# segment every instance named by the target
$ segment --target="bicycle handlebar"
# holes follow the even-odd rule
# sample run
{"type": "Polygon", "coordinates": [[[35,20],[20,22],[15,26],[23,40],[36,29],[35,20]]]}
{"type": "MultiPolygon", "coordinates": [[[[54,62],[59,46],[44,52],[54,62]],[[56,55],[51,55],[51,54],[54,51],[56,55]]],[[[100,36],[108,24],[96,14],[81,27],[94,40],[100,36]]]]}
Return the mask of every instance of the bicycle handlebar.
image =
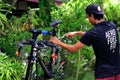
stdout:
{"type": "MultiPolygon", "coordinates": [[[[43,40],[35,43],[37,43],[37,48],[39,49],[41,47],[53,47],[57,50],[55,51],[59,50],[57,45],[53,44],[55,43],[50,42],[47,40],[43,40]]],[[[16,51],[16,56],[19,56],[24,45],[35,45],[34,40],[32,39],[25,42],[21,42],[19,45],[17,53],[16,51]]]]}
{"type": "MultiPolygon", "coordinates": [[[[57,26],[58,26],[58,24],[59,24],[62,22],[61,20],[55,20],[49,25],[53,27],[53,30],[52,31],[47,31],[47,30],[30,30],[31,33],[32,33],[32,40],[29,40],[25,42],[22,42],[19,45],[18,51],[16,52],[16,56],[19,56],[20,54],[21,49],[22,49],[23,45],[34,45],[35,44],[35,42],[39,34],[49,34],[49,35],[56,36],[56,32],[57,32],[57,26]]],[[[55,43],[54,46],[53,46],[53,43],[50,44],[50,42],[49,42],[49,45],[48,45],[48,40],[46,44],[44,41],[42,42],[43,44],[40,43],[38,43],[38,45],[42,45],[42,47],[44,47],[44,45],[46,45],[46,46],[55,47],[57,49],[57,46],[55,46],[55,43]],[[45,44],[43,45],[43,44],[45,44]]],[[[40,46],[39,46],[40,47],[40,46]]]]}

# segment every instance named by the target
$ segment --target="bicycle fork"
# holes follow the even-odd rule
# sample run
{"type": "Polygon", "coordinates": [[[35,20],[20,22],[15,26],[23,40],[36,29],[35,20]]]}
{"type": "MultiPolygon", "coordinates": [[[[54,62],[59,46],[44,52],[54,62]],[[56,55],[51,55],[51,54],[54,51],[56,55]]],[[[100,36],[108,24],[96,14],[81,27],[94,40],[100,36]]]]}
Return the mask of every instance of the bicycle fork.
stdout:
{"type": "MultiPolygon", "coordinates": [[[[45,78],[48,79],[51,77],[50,73],[42,60],[38,54],[36,54],[36,49],[34,47],[33,50],[30,52],[34,52],[32,53],[31,54],[28,58],[28,63],[27,72],[26,73],[25,80],[26,80],[30,79],[28,78],[32,76],[28,75],[30,74],[33,67],[34,62],[36,61],[36,69],[38,69],[37,66],[38,68],[37,63],[39,63],[40,64],[42,68],[45,73],[46,77],[45,75],[45,78]]],[[[38,80],[37,77],[38,79],[38,75],[36,71],[35,77],[36,75],[36,79],[34,80],[38,80]]]]}

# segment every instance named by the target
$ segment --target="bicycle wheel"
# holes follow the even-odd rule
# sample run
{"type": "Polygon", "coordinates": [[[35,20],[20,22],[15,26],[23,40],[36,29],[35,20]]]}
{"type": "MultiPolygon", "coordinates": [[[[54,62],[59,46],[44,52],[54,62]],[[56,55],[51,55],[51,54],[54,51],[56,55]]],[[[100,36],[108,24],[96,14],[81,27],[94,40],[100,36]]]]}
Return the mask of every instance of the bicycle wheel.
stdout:
{"type": "MultiPolygon", "coordinates": [[[[45,49],[44,50],[44,57],[41,59],[43,60],[45,65],[49,71],[52,77],[50,78],[53,79],[58,80],[56,79],[60,80],[62,80],[60,79],[64,77],[63,66],[65,61],[63,60],[62,59],[61,55],[58,51],[56,55],[55,51],[56,52],[54,49],[55,48],[51,48],[49,47],[45,49]],[[46,54],[46,55],[45,56],[45,54],[46,54]]],[[[46,74],[43,75],[46,76],[46,74]]]]}
{"type": "Polygon", "coordinates": [[[60,53],[58,53],[56,58],[54,60],[53,58],[52,65],[52,72],[54,76],[52,77],[56,80],[60,80],[64,78],[65,77],[64,70],[63,71],[64,66],[63,66],[65,62],[65,60],[63,60],[60,53]]]}
{"type": "MultiPolygon", "coordinates": [[[[40,51],[38,51],[39,54],[41,59],[42,59],[43,62],[45,66],[49,72],[51,76],[50,78],[52,79],[56,78],[60,78],[64,76],[63,69],[63,62],[65,61],[62,61],[62,57],[61,57],[60,53],[56,53],[58,54],[54,53],[56,52],[55,48],[52,47],[52,48],[48,46],[49,47],[43,48],[45,47],[41,47],[40,51]]],[[[47,75],[46,77],[45,71],[42,75],[40,72],[40,76],[41,74],[44,78],[45,79],[49,79],[47,75]]]]}

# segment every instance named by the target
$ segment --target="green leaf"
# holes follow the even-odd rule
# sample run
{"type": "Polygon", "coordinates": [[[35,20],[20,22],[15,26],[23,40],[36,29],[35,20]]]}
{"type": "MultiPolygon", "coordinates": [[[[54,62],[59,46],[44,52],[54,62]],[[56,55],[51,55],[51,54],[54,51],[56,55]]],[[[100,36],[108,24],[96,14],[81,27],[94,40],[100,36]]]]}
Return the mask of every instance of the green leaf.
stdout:
{"type": "Polygon", "coordinates": [[[5,15],[1,13],[0,14],[1,21],[2,20],[4,21],[7,22],[7,19],[5,15]]]}

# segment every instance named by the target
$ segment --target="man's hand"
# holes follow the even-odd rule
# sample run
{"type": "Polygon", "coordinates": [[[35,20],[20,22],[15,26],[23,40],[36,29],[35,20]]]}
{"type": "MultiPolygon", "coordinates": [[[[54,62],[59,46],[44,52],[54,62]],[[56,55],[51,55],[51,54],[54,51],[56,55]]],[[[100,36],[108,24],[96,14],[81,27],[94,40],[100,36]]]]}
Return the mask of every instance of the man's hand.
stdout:
{"type": "Polygon", "coordinates": [[[69,32],[64,35],[67,37],[74,38],[72,37],[76,36],[76,33],[78,32],[69,32]]]}
{"type": "Polygon", "coordinates": [[[61,41],[56,37],[52,37],[51,36],[50,41],[58,45],[61,41]]]}

